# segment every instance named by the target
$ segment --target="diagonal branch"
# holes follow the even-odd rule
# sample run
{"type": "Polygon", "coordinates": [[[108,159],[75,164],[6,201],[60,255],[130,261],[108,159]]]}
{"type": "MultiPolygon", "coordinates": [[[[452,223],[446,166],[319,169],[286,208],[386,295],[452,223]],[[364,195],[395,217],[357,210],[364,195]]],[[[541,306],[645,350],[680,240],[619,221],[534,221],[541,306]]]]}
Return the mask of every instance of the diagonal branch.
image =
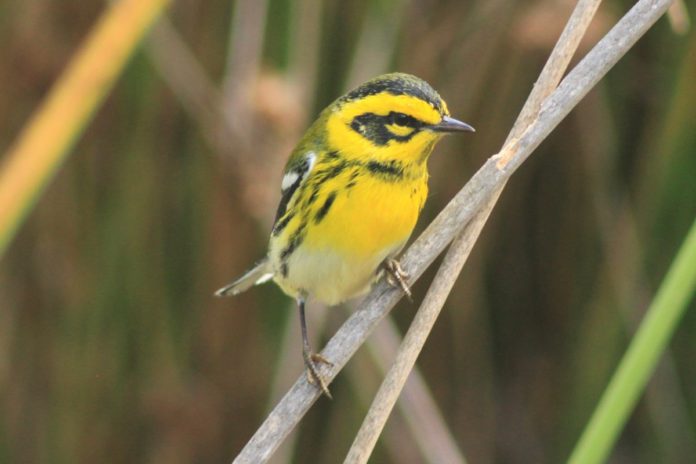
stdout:
{"type": "Polygon", "coordinates": [[[601,0],[579,0],[548,59],[545,64],[507,138],[504,145],[519,137],[532,123],[537,118],[543,102],[558,85],[567,69],[568,65],[598,8],[601,0]]]}
{"type": "MultiPolygon", "coordinates": [[[[344,463],[364,463],[368,460],[404,385],[447,297],[450,292],[492,209],[488,208],[480,211],[454,240],[439,269],[403,341],[394,363],[390,369],[375,397],[363,423],[349,451],[344,463]]],[[[497,200],[498,196],[493,197],[497,200]]]]}
{"type": "MultiPolygon", "coordinates": [[[[517,152],[503,168],[497,168],[498,155],[489,159],[406,252],[401,262],[408,273],[417,279],[436,257],[498,191],[512,174],[560,122],[669,7],[673,0],[640,0],[572,71],[543,103],[537,119],[512,144],[512,149],[517,152]]],[[[257,463],[266,461],[319,396],[318,390],[307,382],[303,374],[274,409],[234,461],[236,463],[257,463]]],[[[401,292],[380,281],[364,300],[361,308],[348,319],[326,346],[323,354],[334,362],[334,367],[322,371],[325,377],[332,380],[364,341],[379,321],[383,318],[402,296],[401,292]]]]}
{"type": "MultiPolygon", "coordinates": [[[[369,458],[411,371],[432,329],[447,298],[505,185],[502,184],[467,226],[456,236],[441,265],[409,329],[393,364],[376,395],[348,453],[345,463],[365,463],[369,458]]],[[[544,100],[557,86],[599,5],[600,0],[579,0],[565,28],[537,80],[501,151],[507,154],[507,158],[501,157],[498,164],[501,168],[516,154],[515,150],[506,148],[529,127],[537,117],[544,100]]]]}

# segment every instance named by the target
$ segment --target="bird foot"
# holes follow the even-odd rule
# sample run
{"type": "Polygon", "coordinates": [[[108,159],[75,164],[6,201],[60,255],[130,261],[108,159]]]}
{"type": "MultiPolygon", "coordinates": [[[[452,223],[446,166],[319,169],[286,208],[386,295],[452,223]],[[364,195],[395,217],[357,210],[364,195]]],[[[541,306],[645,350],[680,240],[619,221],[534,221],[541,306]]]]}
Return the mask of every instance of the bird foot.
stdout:
{"type": "Polygon", "coordinates": [[[391,285],[402,289],[410,301],[412,301],[412,293],[407,281],[409,275],[404,271],[399,262],[395,259],[390,259],[385,262],[384,267],[387,272],[386,276],[387,282],[391,285]]]}
{"type": "Polygon", "coordinates": [[[317,386],[321,389],[322,393],[330,399],[332,399],[332,396],[329,390],[326,382],[319,372],[318,369],[318,364],[325,364],[332,368],[334,364],[319,353],[305,352],[304,357],[307,378],[309,383],[317,386]]]}

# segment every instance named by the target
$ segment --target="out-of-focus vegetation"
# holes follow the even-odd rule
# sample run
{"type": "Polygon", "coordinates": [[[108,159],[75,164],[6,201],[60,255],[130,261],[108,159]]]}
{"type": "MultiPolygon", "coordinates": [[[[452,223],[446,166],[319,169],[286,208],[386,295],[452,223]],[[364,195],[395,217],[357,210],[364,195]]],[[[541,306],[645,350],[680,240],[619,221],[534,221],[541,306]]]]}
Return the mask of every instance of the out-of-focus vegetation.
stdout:
{"type": "MultiPolygon", "coordinates": [[[[567,2],[239,0],[235,2],[185,0],[177,2],[136,56],[0,262],[0,462],[228,462],[244,444],[273,402],[301,371],[299,329],[291,303],[271,284],[230,300],[214,300],[211,292],[261,257],[275,208],[284,159],[313,116],[346,88],[387,70],[409,71],[426,79],[446,98],[453,114],[477,127],[476,136],[447,139],[431,159],[431,195],[419,226],[424,226],[485,159],[498,150],[571,9],[567,2]]],[[[677,35],[663,18],[551,136],[510,182],[419,361],[421,371],[456,443],[471,462],[558,462],[567,457],[696,214],[696,34],[677,35]]],[[[5,1],[0,8],[0,153],[9,147],[104,7],[102,3],[71,0],[5,1]]],[[[693,301],[663,362],[612,455],[612,462],[687,462],[696,455],[696,314],[693,301]]],[[[337,462],[347,451],[380,375],[364,349],[331,387],[336,400],[317,403],[281,455],[294,462],[337,462]]],[[[390,421],[374,462],[423,462],[398,412],[390,421]]],[[[580,54],[584,53],[632,2],[610,2],[601,8],[580,54]]],[[[399,327],[406,329],[415,306],[405,302],[392,313],[399,327]]],[[[339,308],[326,313],[325,338],[341,323],[346,313],[339,308]]],[[[432,272],[415,286],[415,301],[423,295],[432,272]]]]}
{"type": "Polygon", "coordinates": [[[71,147],[104,99],[144,36],[169,4],[169,0],[127,0],[114,3],[96,24],[44,99],[3,159],[3,167],[0,173],[0,255],[2,255],[36,201],[70,152],[71,147]]]}

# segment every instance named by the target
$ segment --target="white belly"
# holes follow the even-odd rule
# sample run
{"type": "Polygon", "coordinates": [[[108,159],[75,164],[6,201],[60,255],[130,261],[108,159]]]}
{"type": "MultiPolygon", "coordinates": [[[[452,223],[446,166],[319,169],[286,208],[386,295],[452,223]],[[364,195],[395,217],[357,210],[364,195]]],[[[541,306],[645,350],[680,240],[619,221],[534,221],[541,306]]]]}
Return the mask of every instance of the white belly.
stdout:
{"type": "Polygon", "coordinates": [[[370,288],[383,261],[398,252],[402,244],[387,250],[368,259],[347,256],[330,250],[309,250],[301,247],[290,257],[287,277],[283,277],[281,273],[276,270],[274,279],[283,290],[294,296],[303,293],[325,304],[334,305],[366,293],[370,288]]]}

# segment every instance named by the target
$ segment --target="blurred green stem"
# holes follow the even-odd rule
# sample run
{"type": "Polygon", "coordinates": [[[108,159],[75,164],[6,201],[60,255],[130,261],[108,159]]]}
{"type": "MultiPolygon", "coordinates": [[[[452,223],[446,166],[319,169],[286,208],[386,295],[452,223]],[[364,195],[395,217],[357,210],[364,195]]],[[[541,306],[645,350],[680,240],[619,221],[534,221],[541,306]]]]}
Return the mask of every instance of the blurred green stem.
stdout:
{"type": "Polygon", "coordinates": [[[122,0],[109,6],[96,24],[50,92],[3,159],[3,164],[0,168],[0,258],[19,227],[68,154],[71,147],[105,97],[143,36],[171,0],[122,0]]]}
{"type": "Polygon", "coordinates": [[[640,327],[599,403],[569,460],[570,464],[587,464],[604,462],[617,438],[620,431],[627,420],[667,344],[696,289],[696,222],[695,220],[684,242],[662,283],[640,327]]]}

